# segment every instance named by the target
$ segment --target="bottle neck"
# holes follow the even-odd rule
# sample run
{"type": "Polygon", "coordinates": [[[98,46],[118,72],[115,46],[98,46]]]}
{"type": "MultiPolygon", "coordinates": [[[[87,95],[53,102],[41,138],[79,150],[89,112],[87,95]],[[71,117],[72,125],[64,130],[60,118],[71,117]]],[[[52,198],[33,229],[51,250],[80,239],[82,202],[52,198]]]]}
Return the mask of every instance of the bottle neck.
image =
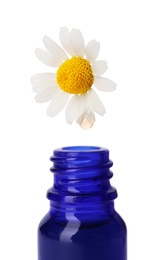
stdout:
{"type": "Polygon", "coordinates": [[[94,224],[108,221],[111,217],[114,211],[114,200],[117,196],[117,192],[115,188],[110,185],[110,180],[114,174],[109,169],[113,163],[109,159],[109,152],[107,149],[96,147],[89,147],[83,146],[81,147],[67,147],[55,150],[51,160],[53,163],[51,170],[54,174],[54,186],[48,190],[47,197],[50,201],[50,214],[57,222],[78,221],[84,224],[94,224]]]}

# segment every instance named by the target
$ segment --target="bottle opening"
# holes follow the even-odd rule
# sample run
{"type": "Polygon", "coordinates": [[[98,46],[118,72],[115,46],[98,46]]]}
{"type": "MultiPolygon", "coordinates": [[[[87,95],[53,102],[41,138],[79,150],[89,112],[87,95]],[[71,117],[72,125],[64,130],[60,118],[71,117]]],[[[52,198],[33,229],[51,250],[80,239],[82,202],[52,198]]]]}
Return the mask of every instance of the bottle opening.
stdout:
{"type": "Polygon", "coordinates": [[[75,151],[79,152],[80,150],[80,152],[85,151],[89,151],[87,152],[102,150],[103,148],[96,146],[72,146],[68,147],[63,147],[62,150],[70,152],[68,151],[75,151]]]}

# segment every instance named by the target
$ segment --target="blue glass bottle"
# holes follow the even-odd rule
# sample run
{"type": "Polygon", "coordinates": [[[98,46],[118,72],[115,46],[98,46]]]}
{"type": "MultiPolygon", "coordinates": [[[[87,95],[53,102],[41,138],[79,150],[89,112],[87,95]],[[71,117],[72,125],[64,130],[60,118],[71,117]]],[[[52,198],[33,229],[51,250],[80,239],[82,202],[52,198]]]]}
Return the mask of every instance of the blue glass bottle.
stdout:
{"type": "Polygon", "coordinates": [[[106,148],[83,146],[66,147],[55,150],[51,159],[53,166],[50,171],[54,173],[54,186],[48,190],[47,197],[50,201],[50,210],[40,223],[38,230],[38,260],[127,260],[126,226],[123,220],[114,208],[114,200],[117,196],[117,192],[115,188],[110,185],[110,178],[114,175],[109,169],[113,163],[109,159],[109,152],[106,148]]]}

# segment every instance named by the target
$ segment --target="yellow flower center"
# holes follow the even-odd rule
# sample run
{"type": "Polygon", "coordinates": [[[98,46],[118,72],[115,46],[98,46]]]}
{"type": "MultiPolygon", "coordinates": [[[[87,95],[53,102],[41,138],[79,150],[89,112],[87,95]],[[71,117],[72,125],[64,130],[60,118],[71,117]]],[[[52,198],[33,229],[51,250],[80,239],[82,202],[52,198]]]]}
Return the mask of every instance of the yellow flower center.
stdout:
{"type": "Polygon", "coordinates": [[[59,86],[62,90],[71,94],[83,94],[87,92],[91,87],[93,83],[94,79],[94,78],[90,63],[87,60],[80,57],[71,57],[73,58],[67,60],[61,65],[57,71],[56,78],[56,80],[59,86]]]}

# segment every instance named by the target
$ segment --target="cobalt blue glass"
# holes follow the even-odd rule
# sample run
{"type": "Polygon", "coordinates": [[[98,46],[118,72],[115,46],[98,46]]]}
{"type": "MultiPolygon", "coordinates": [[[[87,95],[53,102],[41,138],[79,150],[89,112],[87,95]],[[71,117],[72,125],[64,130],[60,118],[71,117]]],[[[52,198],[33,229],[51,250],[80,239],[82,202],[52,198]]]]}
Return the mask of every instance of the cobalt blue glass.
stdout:
{"type": "Polygon", "coordinates": [[[110,185],[110,179],[114,174],[109,170],[113,163],[109,158],[109,152],[106,148],[85,146],[74,146],[70,147],[66,147],[55,150],[51,159],[53,166],[51,169],[54,175],[54,183],[47,193],[47,197],[50,201],[50,209],[46,216],[40,222],[38,230],[38,260],[127,260],[127,255],[126,225],[123,220],[114,208],[114,200],[117,196],[117,192],[115,188],[110,185]]]}

